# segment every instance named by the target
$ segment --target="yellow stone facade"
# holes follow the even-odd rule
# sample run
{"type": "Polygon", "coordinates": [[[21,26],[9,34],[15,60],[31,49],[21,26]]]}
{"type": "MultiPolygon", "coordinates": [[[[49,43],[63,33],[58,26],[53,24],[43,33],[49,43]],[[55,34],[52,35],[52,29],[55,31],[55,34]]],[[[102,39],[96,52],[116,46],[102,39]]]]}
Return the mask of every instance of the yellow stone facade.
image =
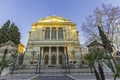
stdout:
{"type": "Polygon", "coordinates": [[[78,32],[76,29],[76,24],[73,23],[68,20],[70,19],[65,19],[59,16],[54,16],[48,16],[44,18],[41,18],[37,21],[39,22],[32,23],[32,28],[29,32],[28,42],[26,48],[25,54],[26,60],[31,60],[26,58],[30,58],[33,51],[35,52],[34,60],[36,61],[38,54],[41,54],[41,65],[60,65],[64,64],[64,63],[66,59],[65,55],[68,54],[69,62],[76,60],[78,63],[80,59],[80,45],[79,41],[78,32]]]}

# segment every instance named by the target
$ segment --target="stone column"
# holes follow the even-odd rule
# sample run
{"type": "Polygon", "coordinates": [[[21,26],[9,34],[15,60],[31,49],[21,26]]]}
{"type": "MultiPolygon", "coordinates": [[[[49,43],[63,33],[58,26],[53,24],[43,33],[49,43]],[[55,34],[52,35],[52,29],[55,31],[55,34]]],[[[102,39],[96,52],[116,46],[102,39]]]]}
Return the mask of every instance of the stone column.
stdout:
{"type": "Polygon", "coordinates": [[[51,37],[52,29],[50,27],[50,41],[51,39],[52,35],[51,37]]]}
{"type": "Polygon", "coordinates": [[[51,47],[49,47],[49,56],[48,65],[51,65],[51,47]]]}
{"type": "Polygon", "coordinates": [[[58,40],[58,28],[56,28],[56,40],[58,40]]]}
{"type": "Polygon", "coordinates": [[[29,31],[29,40],[31,40],[31,31],[29,31]]]}
{"type": "Polygon", "coordinates": [[[42,39],[45,39],[45,30],[42,30],[43,33],[41,34],[43,35],[42,39]]]}
{"type": "Polygon", "coordinates": [[[41,65],[45,64],[44,63],[44,59],[43,55],[44,47],[40,48],[42,49],[41,54],[41,65]]]}
{"type": "Polygon", "coordinates": [[[65,46],[64,49],[64,53],[67,54],[67,46],[65,46]]]}
{"type": "Polygon", "coordinates": [[[63,28],[63,39],[65,39],[65,30],[63,28]]]}
{"type": "Polygon", "coordinates": [[[65,45],[64,50],[64,56],[63,63],[66,67],[67,61],[67,55],[66,57],[67,52],[66,49],[67,51],[66,47],[67,48],[65,45]]]}
{"type": "Polygon", "coordinates": [[[65,27],[63,30],[63,39],[65,40],[67,35],[66,32],[65,27]]]}
{"type": "Polygon", "coordinates": [[[57,54],[56,61],[57,59],[56,64],[59,65],[59,47],[57,47],[57,54]]]}

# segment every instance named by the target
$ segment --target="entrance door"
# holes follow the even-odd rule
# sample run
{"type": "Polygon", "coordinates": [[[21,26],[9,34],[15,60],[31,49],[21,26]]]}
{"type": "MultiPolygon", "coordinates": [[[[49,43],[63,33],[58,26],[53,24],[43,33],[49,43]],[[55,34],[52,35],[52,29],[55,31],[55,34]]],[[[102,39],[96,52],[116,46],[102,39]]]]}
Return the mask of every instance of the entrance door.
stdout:
{"type": "Polygon", "coordinates": [[[45,61],[44,62],[46,66],[48,63],[48,55],[45,56],[45,61]]]}
{"type": "Polygon", "coordinates": [[[56,56],[54,55],[52,55],[52,65],[55,65],[56,63],[56,56]]]}
{"type": "Polygon", "coordinates": [[[59,64],[62,64],[62,55],[59,55],[59,64]]]}

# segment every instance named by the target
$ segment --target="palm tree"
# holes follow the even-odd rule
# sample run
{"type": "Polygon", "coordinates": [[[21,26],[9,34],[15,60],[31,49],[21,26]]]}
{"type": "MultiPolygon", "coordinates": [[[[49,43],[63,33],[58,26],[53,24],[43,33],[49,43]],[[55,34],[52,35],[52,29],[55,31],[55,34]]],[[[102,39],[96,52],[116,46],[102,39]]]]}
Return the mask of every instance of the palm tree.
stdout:
{"type": "Polygon", "coordinates": [[[24,60],[24,57],[25,53],[26,52],[22,53],[18,56],[19,61],[19,65],[23,65],[22,64],[24,60]]]}
{"type": "Polygon", "coordinates": [[[111,65],[108,61],[105,61],[105,63],[111,70],[114,74],[114,80],[116,80],[117,77],[120,77],[120,64],[116,64],[115,66],[115,70],[113,72],[113,67],[111,65]]]}
{"type": "Polygon", "coordinates": [[[7,53],[7,49],[5,49],[5,51],[3,55],[0,59],[0,75],[2,71],[5,67],[9,67],[13,65],[14,61],[15,60],[6,58],[7,53]]]}
{"type": "Polygon", "coordinates": [[[95,74],[96,79],[99,80],[105,80],[104,72],[102,67],[102,63],[103,55],[101,55],[101,53],[95,50],[92,51],[85,56],[85,58],[88,62],[91,69],[92,71],[92,68],[95,74]],[[96,68],[96,64],[98,64],[98,71],[96,68]]]}

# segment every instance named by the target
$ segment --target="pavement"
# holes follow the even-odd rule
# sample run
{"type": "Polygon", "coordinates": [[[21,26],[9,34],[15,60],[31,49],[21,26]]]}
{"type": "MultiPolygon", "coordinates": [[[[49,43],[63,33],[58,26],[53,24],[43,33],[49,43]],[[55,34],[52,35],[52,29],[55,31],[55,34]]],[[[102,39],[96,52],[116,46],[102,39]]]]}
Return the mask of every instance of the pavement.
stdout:
{"type": "MultiPolygon", "coordinates": [[[[65,74],[65,70],[61,69],[47,69],[44,71],[45,72],[37,75],[38,74],[15,74],[6,76],[2,76],[1,75],[0,80],[33,80],[34,77],[34,80],[96,80],[95,75],[94,77],[94,73],[90,73],[90,70],[88,69],[71,69],[71,73],[69,74],[65,74]]],[[[105,76],[106,79],[104,80],[113,80],[113,74],[111,72],[107,72],[105,73],[106,77],[105,76]]],[[[118,79],[115,80],[120,80],[120,78],[118,79]]]]}
{"type": "Polygon", "coordinates": [[[64,75],[65,76],[40,76],[39,75],[38,80],[73,80],[73,79],[69,77],[64,75]]]}
{"type": "Polygon", "coordinates": [[[34,77],[38,75],[35,74],[17,74],[13,75],[3,76],[0,76],[0,80],[29,80],[34,77]]]}
{"type": "MultiPolygon", "coordinates": [[[[66,75],[70,77],[74,80],[96,80],[95,75],[91,73],[70,73],[72,74],[68,74],[66,75]]],[[[105,80],[114,80],[113,77],[113,75],[105,75],[105,80]]],[[[115,79],[118,80],[120,80],[120,78],[115,79]]]]}

